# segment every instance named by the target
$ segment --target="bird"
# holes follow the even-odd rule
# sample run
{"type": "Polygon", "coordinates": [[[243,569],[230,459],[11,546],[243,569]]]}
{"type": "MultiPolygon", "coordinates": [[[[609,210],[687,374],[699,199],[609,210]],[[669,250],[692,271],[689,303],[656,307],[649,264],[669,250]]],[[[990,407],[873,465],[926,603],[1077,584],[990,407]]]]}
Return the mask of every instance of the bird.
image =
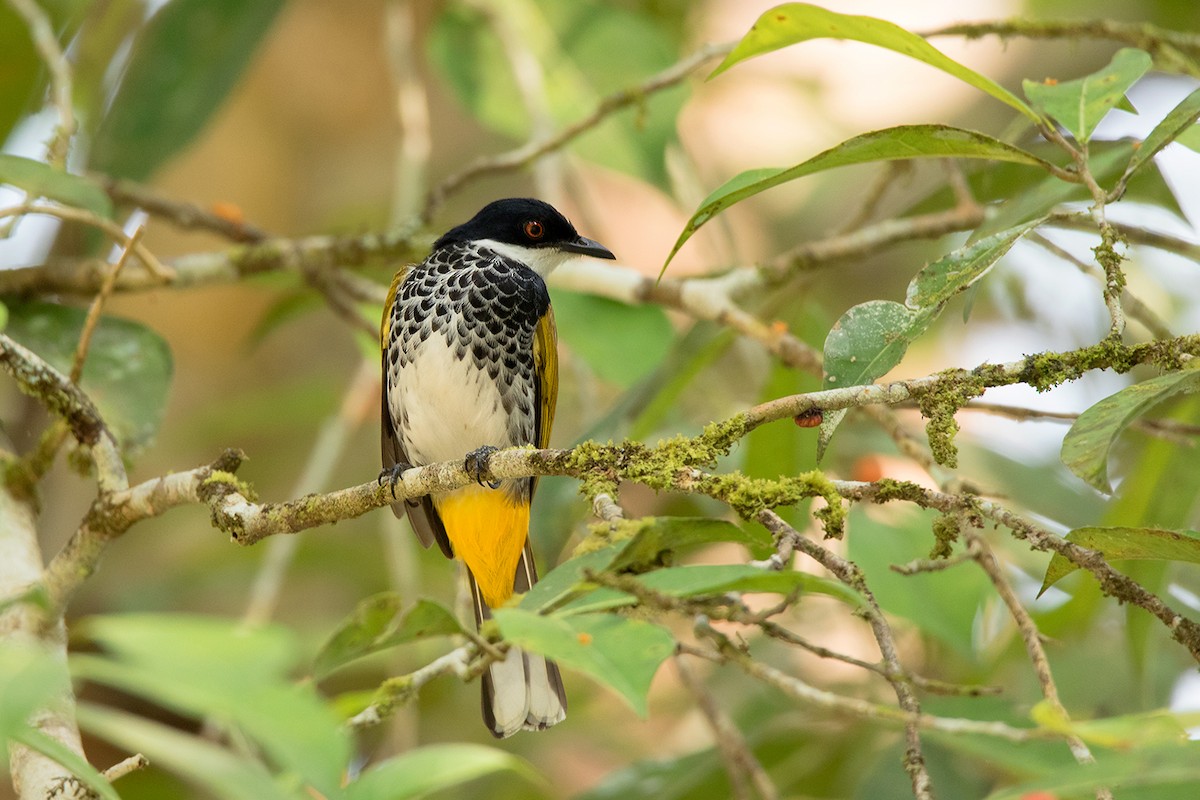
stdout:
{"type": "MultiPolygon", "coordinates": [[[[536,478],[485,482],[487,460],[497,448],[531,445],[540,449],[548,446],[558,391],[557,332],[545,278],[556,266],[576,257],[616,258],[608,248],[579,234],[568,219],[547,202],[531,198],[505,198],[488,203],[475,216],[438,237],[425,261],[400,269],[389,286],[382,322],[381,482],[389,478],[393,489],[406,468],[461,458],[476,482],[458,490],[392,502],[396,517],[406,516],[420,542],[427,548],[436,542],[445,556],[465,562],[477,627],[516,592],[527,592],[538,579],[528,533],[536,478]]],[[[485,725],[499,739],[523,730],[543,730],[565,719],[566,697],[558,665],[542,656],[511,647],[502,661],[493,662],[482,676],[482,713],[485,725]]]]}

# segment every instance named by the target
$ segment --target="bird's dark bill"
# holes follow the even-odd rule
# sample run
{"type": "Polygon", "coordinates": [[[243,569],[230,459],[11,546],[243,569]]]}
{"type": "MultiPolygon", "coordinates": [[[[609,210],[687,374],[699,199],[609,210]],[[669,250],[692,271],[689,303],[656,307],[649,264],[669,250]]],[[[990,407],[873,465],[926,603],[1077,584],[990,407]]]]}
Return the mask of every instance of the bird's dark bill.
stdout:
{"type": "Polygon", "coordinates": [[[615,255],[605,247],[596,241],[580,236],[575,241],[566,243],[560,246],[560,249],[564,251],[598,258],[609,259],[615,259],[615,255]]]}

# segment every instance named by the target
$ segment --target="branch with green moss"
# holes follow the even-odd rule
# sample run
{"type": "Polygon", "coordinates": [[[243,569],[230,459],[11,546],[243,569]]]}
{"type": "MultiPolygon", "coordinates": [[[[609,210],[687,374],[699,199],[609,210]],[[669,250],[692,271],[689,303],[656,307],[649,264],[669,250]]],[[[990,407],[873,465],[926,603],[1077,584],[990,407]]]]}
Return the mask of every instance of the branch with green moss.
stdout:
{"type": "Polygon", "coordinates": [[[1118,42],[1144,50],[1153,56],[1157,69],[1200,77],[1200,34],[1167,29],[1148,23],[1140,23],[1111,20],[1048,20],[1010,19],[1012,20],[956,24],[920,33],[923,37],[958,36],[974,39],[990,36],[1006,38],[1055,39],[1095,39],[1118,42]]]}

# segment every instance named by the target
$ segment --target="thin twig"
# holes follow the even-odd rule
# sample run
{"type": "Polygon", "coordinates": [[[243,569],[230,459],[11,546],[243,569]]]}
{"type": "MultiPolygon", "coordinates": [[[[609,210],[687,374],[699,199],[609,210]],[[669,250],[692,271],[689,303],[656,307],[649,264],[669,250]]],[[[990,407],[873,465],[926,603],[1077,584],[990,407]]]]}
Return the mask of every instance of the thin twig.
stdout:
{"type": "Polygon", "coordinates": [[[730,780],[734,800],[750,800],[749,788],[752,786],[756,795],[763,800],[776,800],[779,796],[778,791],[731,718],[718,705],[714,696],[681,656],[676,655],[674,662],[682,683],[692,695],[710,728],[730,780]]]}
{"type": "MultiPolygon", "coordinates": [[[[1059,718],[1065,722],[1069,720],[1068,712],[1061,702],[1045,650],[1042,646],[1041,635],[1032,617],[1025,608],[998,564],[989,545],[981,534],[963,525],[962,532],[973,551],[975,560],[991,582],[1016,624],[1024,643],[1027,655],[1032,665],[1044,698],[1059,718]]],[[[1095,759],[1085,742],[1075,734],[1068,734],[1065,740],[1076,761],[1081,764],[1095,764],[1095,759]]],[[[1112,800],[1112,793],[1107,789],[1099,789],[1096,794],[1097,800],[1112,800]]]]}
{"type": "Polygon", "coordinates": [[[149,760],[142,754],[138,753],[131,756],[104,770],[102,774],[107,781],[111,783],[134,772],[144,769],[150,766],[149,760]]]}
{"type": "Polygon", "coordinates": [[[938,717],[924,713],[914,714],[898,708],[843,696],[816,688],[800,679],[755,659],[732,643],[722,634],[702,624],[697,626],[697,633],[714,641],[719,649],[715,652],[689,646],[682,651],[720,663],[732,663],[748,674],[799,702],[834,713],[865,719],[911,725],[923,730],[931,730],[958,735],[975,734],[1016,742],[1024,742],[1061,739],[1062,733],[1040,728],[1017,728],[1001,722],[989,722],[970,719],[938,717]]]}
{"type": "Polygon", "coordinates": [[[131,181],[93,173],[94,178],[101,184],[112,201],[117,204],[136,206],[152,216],[165,220],[182,229],[209,231],[235,242],[254,243],[266,240],[270,235],[258,226],[229,213],[219,214],[188,202],[168,198],[150,187],[131,181]]]}
{"type": "MultiPolygon", "coordinates": [[[[31,214],[41,214],[98,228],[117,244],[131,249],[149,273],[155,277],[159,283],[170,282],[174,277],[173,270],[165,266],[141,243],[130,244],[130,238],[118,224],[83,209],[64,206],[25,203],[18,205],[0,209],[0,218],[19,217],[31,214]]],[[[104,287],[102,278],[99,289],[104,287]]]]}
{"type": "MultiPolygon", "coordinates": [[[[921,708],[905,671],[900,662],[892,631],[858,566],[803,536],[772,510],[764,510],[757,515],[757,520],[769,530],[777,541],[787,539],[793,548],[803,552],[831,572],[838,580],[861,595],[865,602],[863,614],[871,628],[887,672],[885,676],[892,686],[901,709],[915,717],[921,716],[921,708]]],[[[914,796],[919,799],[934,797],[922,750],[918,725],[913,719],[905,722],[906,742],[904,765],[912,783],[914,796]]]]}
{"type": "MultiPolygon", "coordinates": [[[[1166,323],[1149,307],[1125,288],[1121,297],[1125,313],[1145,326],[1155,338],[1164,339],[1173,335],[1166,323]]],[[[1107,277],[1102,269],[1095,265],[1084,261],[1039,233],[1033,232],[1026,236],[1031,241],[1057,257],[1073,265],[1083,273],[1100,282],[1102,286],[1106,285],[1107,277]]],[[[1109,306],[1110,318],[1119,313],[1119,309],[1113,310],[1110,300],[1105,299],[1109,306]]]]}
{"type": "Polygon", "coordinates": [[[614,113],[644,100],[650,95],[680,83],[699,67],[732,50],[732,42],[706,46],[637,86],[621,90],[602,99],[590,114],[550,136],[528,142],[520,147],[502,154],[480,158],[445,179],[430,192],[420,220],[427,223],[441,206],[447,197],[467,183],[485,175],[514,170],[527,166],[546,154],[560,149],[584,133],[594,128],[614,113]]]}
{"type": "Polygon", "coordinates": [[[69,378],[73,383],[78,383],[81,377],[92,337],[99,320],[103,306],[112,292],[118,277],[133,251],[139,244],[144,232],[144,226],[139,226],[128,239],[124,245],[119,257],[90,306],[85,319],[77,345],[69,378]]]}
{"type": "Polygon", "coordinates": [[[74,112],[71,68],[59,43],[49,16],[34,0],[8,0],[9,4],[17,14],[24,19],[36,48],[50,75],[52,100],[59,118],[53,137],[47,147],[47,159],[50,164],[61,169],[66,169],[71,140],[78,129],[74,112]]]}

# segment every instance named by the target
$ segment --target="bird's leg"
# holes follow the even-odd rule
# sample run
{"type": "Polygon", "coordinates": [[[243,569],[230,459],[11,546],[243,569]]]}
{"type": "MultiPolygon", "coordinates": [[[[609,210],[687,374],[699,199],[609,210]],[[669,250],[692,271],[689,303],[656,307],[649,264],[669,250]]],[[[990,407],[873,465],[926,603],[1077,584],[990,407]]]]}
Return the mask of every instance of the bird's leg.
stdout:
{"type": "Polygon", "coordinates": [[[389,486],[393,500],[395,500],[395,489],[396,485],[400,480],[403,473],[409,469],[414,468],[414,465],[404,462],[399,462],[389,467],[385,467],[380,473],[377,480],[377,484],[382,486],[386,478],[389,482],[389,486]]]}
{"type": "Polygon", "coordinates": [[[499,449],[490,445],[484,445],[466,455],[464,462],[464,470],[482,486],[486,485],[488,488],[495,489],[500,486],[501,480],[488,480],[485,484],[485,478],[490,478],[490,457],[499,449]]]}

